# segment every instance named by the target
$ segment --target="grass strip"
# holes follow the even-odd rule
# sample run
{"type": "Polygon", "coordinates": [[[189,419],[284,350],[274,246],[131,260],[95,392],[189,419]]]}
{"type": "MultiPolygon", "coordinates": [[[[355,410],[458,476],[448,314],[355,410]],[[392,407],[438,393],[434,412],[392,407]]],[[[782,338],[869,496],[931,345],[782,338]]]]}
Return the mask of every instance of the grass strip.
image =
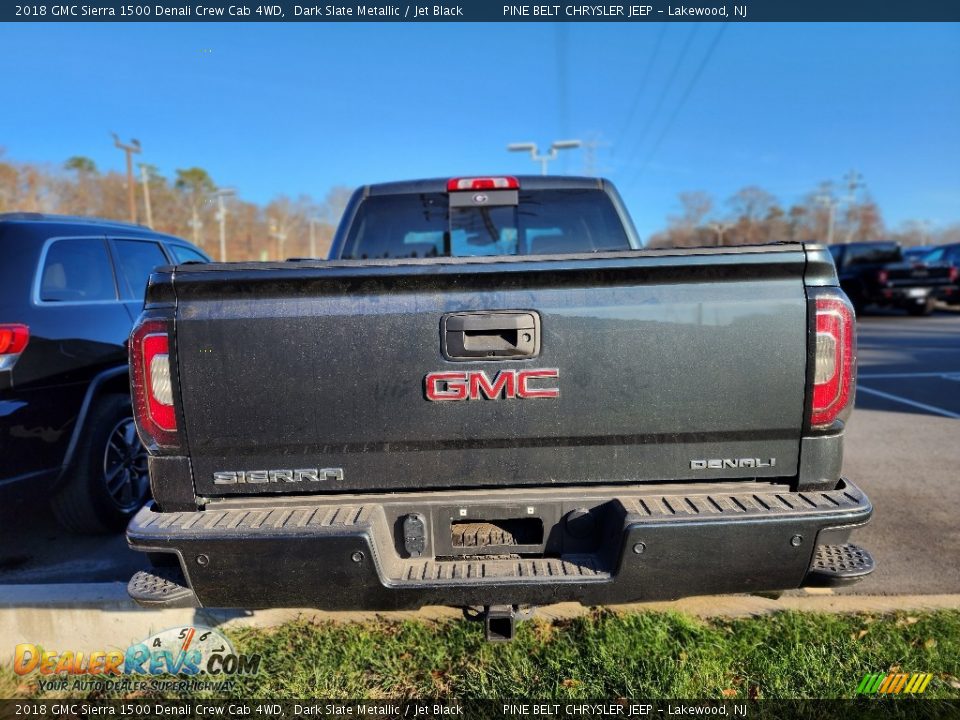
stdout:
{"type": "MultiPolygon", "coordinates": [[[[704,620],[679,613],[621,613],[598,609],[583,617],[560,621],[534,620],[520,625],[517,640],[508,644],[486,644],[480,625],[462,622],[387,621],[341,624],[301,620],[270,629],[239,628],[226,631],[239,652],[262,654],[261,673],[240,679],[230,696],[250,699],[505,698],[569,699],[622,698],[673,699],[850,698],[867,672],[929,672],[935,674],[923,697],[960,699],[960,611],[951,610],[883,615],[840,615],[789,611],[758,617],[704,620]]],[[[0,697],[79,697],[61,692],[39,693],[35,676],[17,676],[7,666],[0,673],[0,697]]],[[[87,693],[86,698],[126,697],[109,693],[87,693]]],[[[177,697],[164,692],[148,697],[177,697]]]]}

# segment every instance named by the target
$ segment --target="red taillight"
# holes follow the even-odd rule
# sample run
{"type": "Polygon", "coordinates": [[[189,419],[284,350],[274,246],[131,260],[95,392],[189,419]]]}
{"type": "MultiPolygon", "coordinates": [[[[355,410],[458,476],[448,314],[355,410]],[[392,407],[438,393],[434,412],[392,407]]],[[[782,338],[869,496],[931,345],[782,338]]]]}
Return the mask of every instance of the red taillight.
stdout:
{"type": "Polygon", "coordinates": [[[841,297],[817,297],[815,301],[815,337],[813,391],[810,425],[815,428],[824,428],[830,426],[848,406],[852,397],[852,388],[855,359],[854,318],[850,305],[841,297]]]}
{"type": "Polygon", "coordinates": [[[519,189],[519,181],[514,177],[476,177],[472,178],[454,178],[449,180],[447,184],[447,191],[481,190],[502,189],[519,189]]]}
{"type": "Polygon", "coordinates": [[[887,284],[889,277],[888,272],[884,270],[880,270],[877,274],[877,279],[878,283],[883,284],[887,284]]]}
{"type": "Polygon", "coordinates": [[[132,390],[135,415],[144,443],[148,446],[176,447],[179,443],[173,400],[173,384],[169,351],[169,340],[166,322],[161,320],[146,320],[137,325],[132,332],[129,345],[132,390]]]}
{"type": "Polygon", "coordinates": [[[949,282],[956,282],[960,276],[960,270],[955,266],[951,266],[949,269],[949,282]]]}
{"type": "Polygon", "coordinates": [[[0,324],[0,371],[12,368],[29,342],[30,334],[29,327],[22,324],[0,324]]]}

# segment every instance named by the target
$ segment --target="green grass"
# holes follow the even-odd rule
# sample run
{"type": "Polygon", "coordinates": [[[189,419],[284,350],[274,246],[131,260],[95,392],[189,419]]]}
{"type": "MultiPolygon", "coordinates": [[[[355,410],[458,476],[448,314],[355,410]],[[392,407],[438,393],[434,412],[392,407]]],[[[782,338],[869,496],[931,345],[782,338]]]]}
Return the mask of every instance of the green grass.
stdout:
{"type": "MultiPolygon", "coordinates": [[[[243,680],[232,696],[252,698],[412,698],[427,697],[474,698],[850,698],[865,673],[893,671],[935,673],[925,697],[960,698],[960,611],[872,616],[786,612],[764,617],[708,621],[674,613],[618,613],[597,611],[575,620],[555,622],[533,621],[522,624],[513,644],[486,644],[478,624],[376,621],[359,624],[295,622],[271,630],[243,629],[228,631],[239,651],[263,655],[261,674],[243,680]]],[[[0,696],[36,696],[35,681],[14,676],[7,668],[0,679],[0,696]]]]}

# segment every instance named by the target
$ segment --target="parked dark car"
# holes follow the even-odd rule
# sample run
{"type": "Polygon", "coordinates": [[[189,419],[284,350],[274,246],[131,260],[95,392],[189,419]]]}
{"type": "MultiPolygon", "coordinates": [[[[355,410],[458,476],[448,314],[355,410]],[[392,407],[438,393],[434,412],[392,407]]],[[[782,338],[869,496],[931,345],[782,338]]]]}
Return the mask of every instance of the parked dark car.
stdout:
{"type": "Polygon", "coordinates": [[[82,532],[119,531],[148,497],[146,455],[135,431],[130,402],[126,342],[134,321],[142,310],[146,281],[154,266],[209,261],[208,257],[191,243],[138,226],[100,219],[24,213],[0,214],[0,487],[19,482],[44,483],[55,515],[67,529],[82,532]]]}
{"type": "MultiPolygon", "coordinates": [[[[956,268],[960,269],[960,243],[953,243],[932,248],[928,248],[928,252],[923,255],[921,259],[925,262],[930,263],[947,263],[956,268]]],[[[952,292],[946,293],[942,300],[952,305],[960,305],[960,270],[954,274],[957,278],[951,288],[952,292]]]]}
{"type": "Polygon", "coordinates": [[[895,242],[861,242],[830,246],[829,250],[836,264],[841,287],[850,299],[858,313],[870,305],[902,308],[914,315],[926,315],[932,313],[936,300],[952,298],[957,280],[957,269],[949,264],[905,259],[900,245],[895,242]]]}

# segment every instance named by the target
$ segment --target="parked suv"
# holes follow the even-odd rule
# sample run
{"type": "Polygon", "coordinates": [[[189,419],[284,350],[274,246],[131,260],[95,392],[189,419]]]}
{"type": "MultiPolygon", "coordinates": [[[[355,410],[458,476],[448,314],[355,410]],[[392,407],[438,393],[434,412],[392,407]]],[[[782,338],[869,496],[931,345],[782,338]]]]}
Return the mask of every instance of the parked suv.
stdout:
{"type": "Polygon", "coordinates": [[[49,483],[48,493],[54,513],[64,526],[78,532],[120,531],[149,494],[145,454],[133,423],[129,390],[126,341],[134,321],[142,310],[146,281],[154,266],[209,261],[204,253],[186,241],[139,226],[100,219],[24,213],[0,214],[0,487],[21,481],[49,483]]]}

